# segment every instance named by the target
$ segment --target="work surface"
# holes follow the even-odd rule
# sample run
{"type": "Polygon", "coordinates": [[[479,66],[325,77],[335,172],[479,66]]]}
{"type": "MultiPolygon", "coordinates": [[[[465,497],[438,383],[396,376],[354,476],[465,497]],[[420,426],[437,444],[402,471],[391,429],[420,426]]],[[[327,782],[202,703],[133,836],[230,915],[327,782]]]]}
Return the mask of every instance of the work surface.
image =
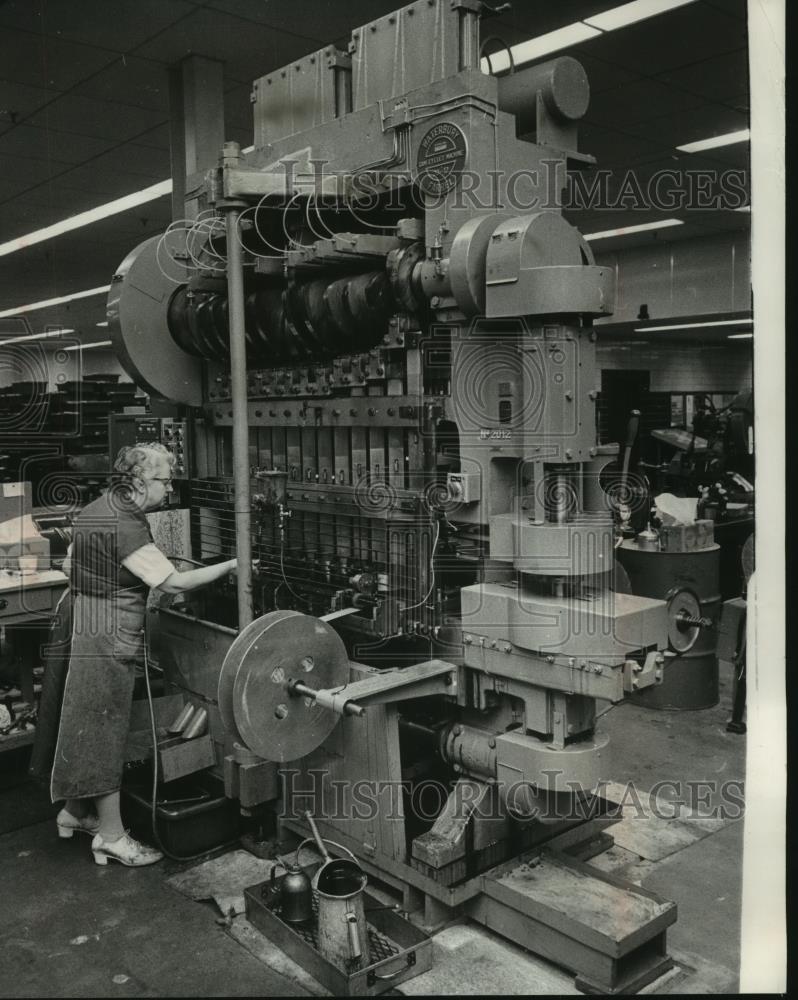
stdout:
{"type": "MultiPolygon", "coordinates": [[[[214,903],[193,901],[166,881],[184,867],[168,862],[146,869],[100,868],[92,864],[88,838],[58,841],[53,820],[55,811],[36,787],[17,782],[16,788],[0,789],[0,850],[0,869],[4,874],[0,943],[4,957],[0,972],[0,996],[220,996],[308,995],[323,992],[239,917],[225,923],[214,903]]],[[[669,932],[669,949],[685,972],[657,984],[658,993],[720,993],[735,990],[738,961],[743,823],[690,820],[668,825],[624,822],[617,830],[616,847],[595,861],[678,903],[679,919],[669,932]]],[[[613,775],[620,784],[631,779],[642,792],[664,778],[675,782],[743,778],[745,739],[724,732],[730,704],[730,677],[723,672],[720,706],[703,712],[655,713],[626,703],[602,719],[614,740],[613,775]]],[[[453,926],[435,936],[433,970],[401,986],[404,994],[490,994],[537,995],[575,992],[571,976],[474,925],[453,926]]]]}

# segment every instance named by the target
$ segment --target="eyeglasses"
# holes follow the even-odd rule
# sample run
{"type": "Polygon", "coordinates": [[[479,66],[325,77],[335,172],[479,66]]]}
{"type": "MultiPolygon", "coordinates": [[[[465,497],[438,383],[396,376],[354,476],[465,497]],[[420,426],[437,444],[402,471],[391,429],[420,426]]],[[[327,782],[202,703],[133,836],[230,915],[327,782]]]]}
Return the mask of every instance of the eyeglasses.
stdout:
{"type": "Polygon", "coordinates": [[[152,477],[150,481],[154,481],[161,482],[166,486],[171,486],[173,482],[172,478],[152,477]]]}

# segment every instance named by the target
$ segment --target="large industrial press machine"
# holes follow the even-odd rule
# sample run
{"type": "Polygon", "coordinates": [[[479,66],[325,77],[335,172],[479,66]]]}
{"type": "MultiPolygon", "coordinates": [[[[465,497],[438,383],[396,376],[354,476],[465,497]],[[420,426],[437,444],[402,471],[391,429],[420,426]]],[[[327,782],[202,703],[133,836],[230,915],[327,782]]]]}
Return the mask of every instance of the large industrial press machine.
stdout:
{"type": "Polygon", "coordinates": [[[419,0],[354,31],[347,52],[328,46],[254,82],[254,150],[226,143],[218,167],[189,181],[197,213],[132,251],[113,277],[108,311],[116,348],[128,372],[147,392],[183,407],[169,429],[195,560],[239,557],[237,585],[159,613],[159,658],[169,681],[209,711],[216,769],[243,809],[275,808],[283,831],[302,832],[299,816],[309,804],[324,834],[353,852],[367,871],[403,892],[403,906],[432,925],[463,913],[576,971],[584,987],[608,992],[638,988],[666,969],[665,928],[675,920],[675,905],[587,867],[569,847],[595,838],[608,804],[595,790],[612,777],[596,708],[661,682],[669,625],[665,603],[616,589],[614,501],[602,487],[601,473],[618,448],[597,445],[594,319],[613,312],[614,277],[558,209],[567,174],[593,162],[577,145],[577,122],[588,108],[589,86],[581,65],[568,56],[498,77],[481,70],[479,0],[419,0]]]}

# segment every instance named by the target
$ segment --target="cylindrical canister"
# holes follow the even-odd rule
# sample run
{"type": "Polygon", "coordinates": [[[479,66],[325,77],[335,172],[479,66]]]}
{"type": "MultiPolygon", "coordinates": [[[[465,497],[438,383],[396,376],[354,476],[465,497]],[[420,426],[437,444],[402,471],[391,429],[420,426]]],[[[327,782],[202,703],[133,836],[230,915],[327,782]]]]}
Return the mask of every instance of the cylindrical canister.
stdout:
{"type": "Polygon", "coordinates": [[[354,863],[344,859],[335,859],[324,864],[319,872],[316,887],[318,899],[318,947],[321,954],[340,970],[349,971],[368,966],[370,962],[369,944],[363,897],[363,892],[368,878],[354,863]]]}
{"type": "MultiPolygon", "coordinates": [[[[687,552],[667,552],[642,550],[634,541],[626,541],[616,551],[616,555],[629,577],[633,594],[667,601],[670,594],[681,589],[692,591],[699,600],[702,616],[718,623],[721,605],[719,569],[720,563],[720,547],[716,544],[687,552]]],[[[662,684],[648,688],[635,697],[634,702],[650,708],[676,710],[694,710],[710,708],[719,703],[718,662],[716,652],[717,633],[714,629],[700,628],[695,644],[687,651],[666,659],[662,684]]]]}

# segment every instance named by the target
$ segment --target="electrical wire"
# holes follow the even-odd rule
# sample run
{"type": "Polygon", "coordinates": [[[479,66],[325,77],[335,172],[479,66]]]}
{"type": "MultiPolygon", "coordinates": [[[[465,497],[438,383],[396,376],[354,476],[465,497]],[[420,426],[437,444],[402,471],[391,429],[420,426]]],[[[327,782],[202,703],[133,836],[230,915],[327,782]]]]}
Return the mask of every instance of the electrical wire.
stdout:
{"type": "Polygon", "coordinates": [[[300,601],[310,608],[311,602],[307,599],[294,592],[289,583],[285,572],[284,563],[284,540],[283,533],[281,531],[280,556],[280,567],[284,585],[295,599],[300,601]]]}
{"type": "Polygon", "coordinates": [[[434,562],[438,543],[440,536],[440,520],[436,520],[436,529],[435,536],[430,556],[430,564],[431,582],[427,592],[421,600],[415,604],[400,608],[400,611],[412,610],[426,603],[434,590],[435,584],[435,564],[434,562]]]}

